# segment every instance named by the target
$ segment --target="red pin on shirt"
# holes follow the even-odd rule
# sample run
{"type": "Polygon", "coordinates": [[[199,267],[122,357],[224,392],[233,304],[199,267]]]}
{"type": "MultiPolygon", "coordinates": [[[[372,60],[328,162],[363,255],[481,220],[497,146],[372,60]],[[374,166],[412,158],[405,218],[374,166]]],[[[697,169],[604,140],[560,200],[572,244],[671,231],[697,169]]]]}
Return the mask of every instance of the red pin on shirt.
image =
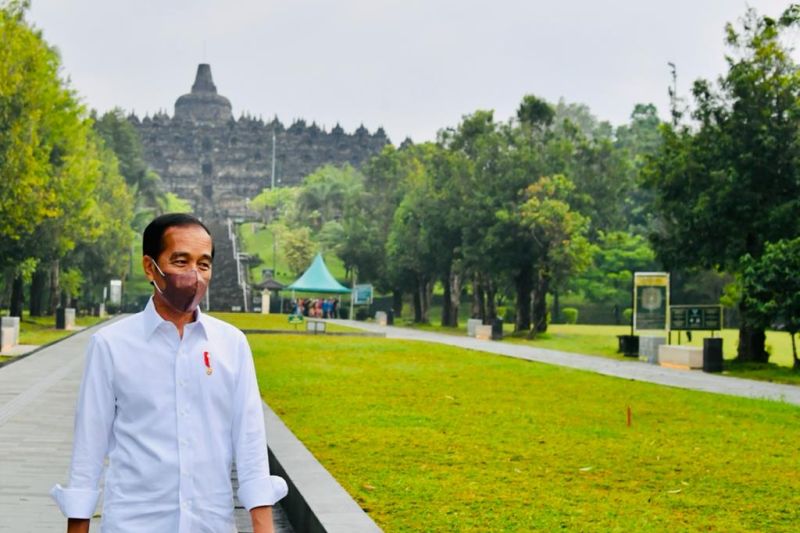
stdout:
{"type": "Polygon", "coordinates": [[[211,375],[213,371],[210,364],[209,352],[203,352],[204,362],[206,369],[206,371],[207,375],[211,375]]]}

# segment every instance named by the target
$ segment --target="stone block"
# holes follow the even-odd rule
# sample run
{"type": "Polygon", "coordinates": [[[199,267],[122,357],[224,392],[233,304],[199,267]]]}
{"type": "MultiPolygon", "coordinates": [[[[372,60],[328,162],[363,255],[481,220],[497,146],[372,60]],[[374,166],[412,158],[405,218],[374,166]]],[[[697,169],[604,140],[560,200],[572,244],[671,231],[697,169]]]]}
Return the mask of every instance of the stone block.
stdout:
{"type": "Polygon", "coordinates": [[[65,330],[74,330],[76,326],[76,308],[67,308],[63,311],[65,311],[65,330]]]}
{"type": "Polygon", "coordinates": [[[326,324],[324,321],[314,320],[307,320],[306,323],[306,331],[316,333],[314,334],[321,333],[326,333],[326,324]]]}
{"type": "Polygon", "coordinates": [[[659,347],[666,344],[666,338],[659,336],[640,336],[639,341],[639,360],[654,364],[658,364],[659,360],[659,347]]]}
{"type": "MultiPolygon", "coordinates": [[[[5,328],[11,328],[11,332],[7,333],[8,337],[8,342],[11,342],[11,346],[15,346],[19,344],[20,326],[20,317],[2,317],[0,320],[0,327],[5,328]]],[[[7,341],[3,341],[4,344],[7,341]]]]}
{"type": "Polygon", "coordinates": [[[703,366],[703,349],[699,347],[675,345],[667,345],[665,344],[658,347],[658,361],[661,366],[673,368],[686,369],[701,369],[703,366]]]}
{"type": "Polygon", "coordinates": [[[492,337],[492,325],[480,325],[475,327],[475,337],[480,340],[490,340],[492,337]]]}
{"type": "Polygon", "coordinates": [[[75,329],[75,322],[76,312],[75,308],[56,308],[56,329],[71,330],[75,329]]]}
{"type": "Polygon", "coordinates": [[[8,352],[12,350],[16,344],[14,341],[15,335],[14,328],[10,326],[0,326],[0,352],[8,352]]]}
{"type": "Polygon", "coordinates": [[[382,311],[377,311],[375,314],[375,320],[378,325],[383,326],[387,326],[388,324],[388,317],[386,312],[382,311]]]}
{"type": "Polygon", "coordinates": [[[476,337],[476,328],[482,324],[482,320],[478,319],[467,319],[467,335],[471,337],[476,337]]]}

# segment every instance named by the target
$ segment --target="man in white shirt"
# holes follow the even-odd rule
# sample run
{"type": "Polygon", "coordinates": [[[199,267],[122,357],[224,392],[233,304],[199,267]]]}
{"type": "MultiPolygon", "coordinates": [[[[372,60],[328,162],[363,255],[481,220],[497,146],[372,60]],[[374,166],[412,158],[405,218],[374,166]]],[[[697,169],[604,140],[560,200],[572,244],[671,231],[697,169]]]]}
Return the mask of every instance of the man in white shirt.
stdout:
{"type": "Polygon", "coordinates": [[[143,268],[155,291],[145,310],[101,329],[91,338],[76,411],[74,440],[68,487],[57,485],[50,492],[68,521],[68,533],[87,532],[99,497],[99,482],[108,456],[101,527],[104,533],[235,533],[231,471],[234,460],[237,468],[239,501],[250,511],[255,533],[273,532],[271,506],[288,493],[285,480],[269,474],[263,414],[252,356],[245,336],[236,328],[200,312],[198,306],[211,279],[214,250],[210,232],[197,218],[184,214],[169,214],[154,219],[143,233],[143,268]]]}

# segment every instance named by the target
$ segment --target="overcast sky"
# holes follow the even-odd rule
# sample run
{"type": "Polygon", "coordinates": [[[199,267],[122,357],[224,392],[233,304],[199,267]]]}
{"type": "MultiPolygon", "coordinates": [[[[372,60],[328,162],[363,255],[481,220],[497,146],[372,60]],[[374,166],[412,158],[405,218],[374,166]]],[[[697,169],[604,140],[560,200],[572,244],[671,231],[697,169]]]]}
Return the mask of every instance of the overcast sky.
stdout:
{"type": "Polygon", "coordinates": [[[104,111],[117,105],[141,115],[162,109],[172,114],[175,98],[189,91],[199,62],[209,62],[219,92],[231,100],[236,118],[244,111],[269,119],[275,114],[286,124],[299,117],[329,128],[338,122],[349,132],[362,123],[371,130],[383,125],[395,145],[408,136],[417,141],[434,139],[438,129],[457,124],[462,116],[478,109],[494,109],[499,120],[511,116],[524,94],[532,93],[554,102],[560,99],[587,104],[598,118],[617,124],[626,122],[636,102],[653,102],[666,117],[670,60],[678,65],[679,91],[686,93],[692,80],[699,77],[714,78],[724,70],[723,24],[741,18],[748,4],[763,14],[777,16],[790,2],[773,0],[592,0],[577,1],[501,0],[135,0],[34,0],[28,17],[61,52],[64,73],[88,106],[104,111]]]}

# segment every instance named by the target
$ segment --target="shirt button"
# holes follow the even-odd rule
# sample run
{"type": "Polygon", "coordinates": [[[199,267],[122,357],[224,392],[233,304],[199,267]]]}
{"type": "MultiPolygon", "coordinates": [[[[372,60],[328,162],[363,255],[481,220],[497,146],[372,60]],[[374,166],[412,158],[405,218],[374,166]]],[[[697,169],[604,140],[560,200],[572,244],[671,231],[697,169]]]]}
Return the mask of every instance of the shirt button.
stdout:
{"type": "Polygon", "coordinates": [[[183,386],[187,385],[186,384],[186,380],[185,379],[181,379],[180,381],[180,385],[183,386]]]}

